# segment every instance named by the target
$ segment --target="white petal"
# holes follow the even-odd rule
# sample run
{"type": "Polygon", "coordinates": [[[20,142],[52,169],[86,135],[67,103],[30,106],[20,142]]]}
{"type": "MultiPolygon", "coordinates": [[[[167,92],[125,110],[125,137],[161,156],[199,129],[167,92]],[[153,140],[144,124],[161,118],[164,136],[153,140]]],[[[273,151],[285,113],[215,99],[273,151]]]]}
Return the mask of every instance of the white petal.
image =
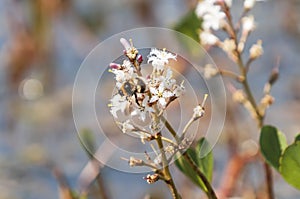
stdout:
{"type": "Polygon", "coordinates": [[[173,96],[173,93],[169,91],[165,91],[164,93],[163,91],[163,96],[164,98],[168,98],[173,96]]]}
{"type": "Polygon", "coordinates": [[[165,98],[159,98],[159,102],[163,108],[164,107],[166,106],[166,102],[165,98]]]}
{"type": "Polygon", "coordinates": [[[148,88],[150,89],[151,94],[156,95],[158,95],[158,90],[156,88],[152,87],[148,88]]]}
{"type": "Polygon", "coordinates": [[[158,100],[159,98],[159,97],[155,95],[156,96],[152,96],[150,100],[150,103],[152,103],[158,100]]]}

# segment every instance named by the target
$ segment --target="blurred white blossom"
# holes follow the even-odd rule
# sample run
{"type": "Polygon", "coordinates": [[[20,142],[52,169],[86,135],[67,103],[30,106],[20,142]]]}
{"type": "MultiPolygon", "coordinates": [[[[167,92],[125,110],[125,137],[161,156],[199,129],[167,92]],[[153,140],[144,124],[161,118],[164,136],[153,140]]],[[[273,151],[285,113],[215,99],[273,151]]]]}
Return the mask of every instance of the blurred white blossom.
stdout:
{"type": "Polygon", "coordinates": [[[261,56],[263,53],[264,52],[262,46],[262,41],[260,40],[259,39],[255,45],[254,43],[250,49],[250,57],[251,59],[255,59],[261,56]]]}
{"type": "Polygon", "coordinates": [[[244,8],[245,10],[249,10],[253,8],[255,4],[256,0],[245,0],[244,3],[244,8]]]}
{"type": "Polygon", "coordinates": [[[203,45],[214,45],[219,41],[218,37],[217,37],[212,33],[209,31],[202,31],[200,34],[200,40],[203,45]]]}
{"type": "Polygon", "coordinates": [[[207,64],[206,66],[205,64],[204,71],[204,78],[209,79],[217,75],[219,71],[218,70],[217,68],[212,66],[211,64],[207,64]]]}
{"type": "Polygon", "coordinates": [[[255,23],[253,15],[251,15],[249,16],[243,17],[242,20],[243,31],[246,32],[252,32],[255,28],[255,23]]]}
{"type": "Polygon", "coordinates": [[[224,0],[225,4],[229,7],[233,6],[232,5],[232,0],[224,0]]]}
{"type": "Polygon", "coordinates": [[[223,21],[225,17],[225,14],[222,10],[221,12],[221,8],[219,5],[215,5],[216,1],[217,0],[205,0],[200,2],[199,2],[197,6],[195,11],[197,16],[203,19],[202,26],[203,29],[207,31],[211,29],[216,30],[220,29],[222,27],[223,21]]]}

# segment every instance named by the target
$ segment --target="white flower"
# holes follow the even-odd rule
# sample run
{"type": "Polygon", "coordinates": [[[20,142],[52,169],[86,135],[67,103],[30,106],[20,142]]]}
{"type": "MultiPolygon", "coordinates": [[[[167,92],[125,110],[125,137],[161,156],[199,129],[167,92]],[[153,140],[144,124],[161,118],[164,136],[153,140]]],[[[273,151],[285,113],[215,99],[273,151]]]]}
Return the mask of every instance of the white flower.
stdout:
{"type": "Polygon", "coordinates": [[[127,101],[125,96],[122,96],[118,94],[116,94],[116,96],[115,94],[111,100],[110,99],[111,103],[109,106],[111,107],[110,113],[111,111],[111,113],[115,118],[119,118],[117,116],[117,112],[120,111],[123,113],[124,113],[127,108],[128,108],[130,103],[127,101]]]}
{"type": "Polygon", "coordinates": [[[221,11],[221,7],[219,5],[215,5],[213,4],[217,1],[213,0],[205,0],[200,2],[199,2],[195,11],[197,16],[203,19],[202,26],[202,27],[204,30],[208,30],[212,29],[217,30],[221,28],[223,22],[224,16],[225,18],[225,13],[221,11]]]}
{"type": "Polygon", "coordinates": [[[217,68],[212,66],[211,64],[207,64],[206,66],[205,64],[204,71],[204,78],[209,79],[217,75],[219,71],[218,70],[217,68]]]}
{"type": "Polygon", "coordinates": [[[219,40],[216,36],[209,31],[202,31],[200,34],[200,40],[203,45],[215,45],[219,40]]]}
{"type": "Polygon", "coordinates": [[[244,9],[247,10],[252,9],[254,7],[256,0],[245,0],[244,3],[244,9]]]}
{"type": "Polygon", "coordinates": [[[193,110],[194,114],[193,112],[193,119],[195,120],[202,117],[203,116],[205,112],[203,107],[200,105],[196,106],[193,110]]]}
{"type": "Polygon", "coordinates": [[[173,73],[171,69],[169,67],[166,72],[165,76],[160,76],[159,78],[161,82],[166,89],[172,89],[176,82],[176,80],[172,78],[173,73]]]}
{"type": "Polygon", "coordinates": [[[254,30],[255,28],[255,23],[254,18],[252,15],[250,16],[243,17],[242,21],[243,29],[244,32],[250,32],[254,30]]]}
{"type": "Polygon", "coordinates": [[[137,115],[137,117],[138,115],[140,120],[145,121],[147,114],[152,113],[150,112],[154,112],[154,109],[153,108],[149,106],[149,97],[150,96],[146,95],[143,100],[141,104],[142,105],[138,107],[130,114],[133,116],[137,115]]]}
{"type": "Polygon", "coordinates": [[[129,80],[137,76],[132,65],[128,60],[124,60],[122,66],[121,64],[120,69],[116,69],[114,68],[109,71],[115,74],[115,78],[117,82],[117,87],[120,88],[120,87],[124,82],[129,80]]]}
{"type": "Polygon", "coordinates": [[[166,108],[165,107],[167,103],[167,99],[173,96],[173,93],[170,91],[165,89],[165,88],[163,84],[160,84],[158,88],[150,87],[151,96],[150,103],[157,102],[158,100],[158,102],[161,106],[162,108],[166,108]]]}
{"type": "Polygon", "coordinates": [[[178,97],[182,95],[185,91],[185,87],[183,85],[184,81],[181,81],[183,82],[179,85],[175,85],[175,89],[173,91],[173,95],[176,97],[178,97]]]}
{"type": "Polygon", "coordinates": [[[148,56],[148,63],[151,63],[153,66],[155,71],[156,70],[160,71],[164,70],[165,66],[169,63],[169,59],[177,60],[176,59],[176,55],[173,54],[168,52],[165,50],[160,50],[153,48],[155,49],[151,49],[151,51],[148,56]]]}
{"type": "Polygon", "coordinates": [[[126,120],[126,121],[122,123],[122,132],[124,133],[128,133],[132,132],[135,128],[131,123],[130,125],[130,120],[126,120]]]}

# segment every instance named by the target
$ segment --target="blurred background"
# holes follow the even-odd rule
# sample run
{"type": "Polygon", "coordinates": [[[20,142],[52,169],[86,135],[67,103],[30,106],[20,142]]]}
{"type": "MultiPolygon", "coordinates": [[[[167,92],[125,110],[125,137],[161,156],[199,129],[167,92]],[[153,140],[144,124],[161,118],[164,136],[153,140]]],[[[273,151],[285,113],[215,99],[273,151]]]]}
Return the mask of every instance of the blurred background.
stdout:
{"type": "MultiPolygon", "coordinates": [[[[161,1],[121,0],[1,0],[0,5],[0,157],[0,199],[49,199],[56,198],[67,199],[69,188],[76,190],[80,183],[80,174],[89,160],[78,139],[72,116],[72,89],[76,74],[83,60],[96,45],[112,35],[128,29],[147,26],[155,26],[175,29],[195,37],[197,26],[192,20],[191,13],[197,2],[192,0],[165,0],[161,1]]],[[[267,113],[266,123],[274,124],[286,134],[289,142],[292,142],[294,136],[300,132],[300,91],[300,2],[296,0],[283,1],[277,0],[271,0],[264,2],[259,2],[252,12],[255,16],[257,23],[257,30],[250,36],[250,42],[254,42],[258,39],[263,39],[264,56],[253,64],[250,73],[250,82],[257,98],[261,97],[262,89],[278,59],[280,59],[280,78],[272,90],[276,102],[267,113]]],[[[225,127],[218,144],[214,149],[215,162],[214,187],[222,187],[224,172],[232,154],[245,146],[258,147],[249,144],[249,140],[257,140],[258,136],[257,129],[245,110],[232,103],[229,94],[228,101],[229,108],[225,127]]],[[[89,198],[137,199],[141,198],[170,198],[169,192],[161,182],[149,185],[141,178],[146,174],[128,174],[104,167],[99,178],[98,185],[104,194],[97,193],[97,187],[90,187],[89,198]]],[[[236,187],[232,194],[246,198],[254,198],[254,194],[259,193],[263,175],[261,165],[248,163],[236,180],[236,187]]],[[[173,167],[175,174],[175,180],[184,198],[200,198],[201,192],[173,167]]],[[[278,174],[275,174],[275,191],[277,198],[292,199],[300,198],[300,193],[285,183],[278,174]]],[[[212,56],[219,67],[234,67],[219,50],[211,50],[212,56]]],[[[232,7],[239,14],[241,10],[240,2],[232,7]]]]}

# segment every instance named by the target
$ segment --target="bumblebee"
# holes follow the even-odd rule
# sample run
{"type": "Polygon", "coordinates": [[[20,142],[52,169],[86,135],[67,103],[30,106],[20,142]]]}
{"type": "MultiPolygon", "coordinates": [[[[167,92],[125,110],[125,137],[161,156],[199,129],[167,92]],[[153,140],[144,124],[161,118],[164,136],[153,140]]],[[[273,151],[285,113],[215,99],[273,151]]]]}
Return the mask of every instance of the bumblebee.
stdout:
{"type": "Polygon", "coordinates": [[[137,94],[140,93],[145,93],[146,91],[146,85],[145,81],[141,78],[140,77],[136,77],[136,78],[131,79],[123,83],[118,92],[121,96],[125,96],[129,98],[130,97],[135,96],[135,101],[136,99],[137,104],[139,104],[137,94]]]}

